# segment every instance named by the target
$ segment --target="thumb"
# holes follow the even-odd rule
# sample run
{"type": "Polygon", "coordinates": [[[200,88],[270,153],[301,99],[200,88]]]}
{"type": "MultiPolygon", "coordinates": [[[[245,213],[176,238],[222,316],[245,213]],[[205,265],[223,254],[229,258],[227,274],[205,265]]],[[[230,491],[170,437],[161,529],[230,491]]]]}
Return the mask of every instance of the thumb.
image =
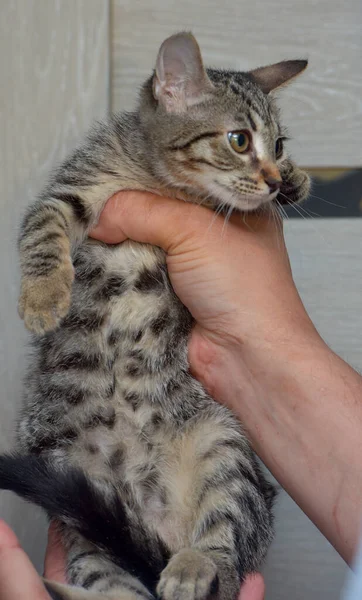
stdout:
{"type": "Polygon", "coordinates": [[[118,192],[107,203],[100,217],[98,224],[90,233],[90,237],[112,244],[119,243],[129,238],[135,241],[152,244],[161,247],[168,253],[172,253],[172,249],[178,247],[185,239],[189,239],[194,236],[200,237],[200,228],[205,230],[210,227],[210,209],[171,198],[167,198],[146,192],[132,191],[118,192]]]}
{"type": "Polygon", "coordinates": [[[263,577],[260,573],[256,573],[247,577],[242,587],[240,595],[238,600],[264,600],[265,594],[265,586],[263,577]]]}
{"type": "Polygon", "coordinates": [[[62,540],[61,534],[56,522],[52,521],[49,527],[48,534],[48,541],[45,558],[44,567],[44,576],[49,580],[65,583],[66,579],[65,573],[66,569],[66,555],[62,540]]]}
{"type": "Polygon", "coordinates": [[[29,598],[35,598],[38,600],[49,600],[49,597],[40,579],[28,557],[22,549],[15,535],[9,527],[2,521],[0,521],[0,600],[29,600],[29,598]]]}

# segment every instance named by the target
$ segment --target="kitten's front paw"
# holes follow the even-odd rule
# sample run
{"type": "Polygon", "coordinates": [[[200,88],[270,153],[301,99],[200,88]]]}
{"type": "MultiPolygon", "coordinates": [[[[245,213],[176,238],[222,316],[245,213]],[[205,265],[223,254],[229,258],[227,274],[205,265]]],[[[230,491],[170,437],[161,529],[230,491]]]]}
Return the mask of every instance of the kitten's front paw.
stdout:
{"type": "Polygon", "coordinates": [[[36,334],[41,335],[56,328],[61,319],[65,317],[69,310],[71,298],[71,290],[74,277],[74,270],[70,263],[60,267],[48,276],[44,277],[27,277],[23,278],[21,286],[21,293],[18,307],[20,316],[24,321],[26,327],[32,332],[36,334]]]}
{"type": "Polygon", "coordinates": [[[162,600],[198,600],[206,600],[217,588],[218,581],[216,564],[205,554],[193,549],[184,549],[173,556],[161,575],[160,581],[157,587],[157,593],[162,600]]]}
{"type": "Polygon", "coordinates": [[[281,165],[280,170],[283,180],[278,197],[278,203],[283,205],[287,204],[291,204],[304,201],[308,197],[311,186],[311,179],[307,172],[299,168],[291,160],[286,160],[285,163],[281,165]]]}

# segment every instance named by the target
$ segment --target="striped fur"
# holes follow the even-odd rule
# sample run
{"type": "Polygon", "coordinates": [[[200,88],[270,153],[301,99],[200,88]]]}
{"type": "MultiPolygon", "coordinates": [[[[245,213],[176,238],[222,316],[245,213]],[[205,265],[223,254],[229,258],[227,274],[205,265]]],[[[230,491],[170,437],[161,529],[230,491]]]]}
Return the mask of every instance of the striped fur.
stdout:
{"type": "Polygon", "coordinates": [[[24,407],[19,424],[18,445],[23,457],[0,460],[0,487],[11,489],[44,507],[52,517],[61,518],[67,551],[67,573],[70,587],[46,583],[54,599],[111,598],[130,600],[154,598],[156,593],[165,600],[205,600],[209,597],[234,600],[244,576],[260,567],[272,538],[273,487],[265,480],[238,421],[227,409],[215,403],[188,371],[187,342],[193,319],[175,296],[167,275],[164,253],[158,248],[129,242],[113,247],[86,238],[110,195],[121,189],[148,190],[194,202],[202,202],[218,210],[252,210],[272,203],[277,195],[269,189],[267,179],[279,172],[283,179],[280,191],[296,202],[308,194],[309,179],[284,153],[276,160],[275,140],[284,134],[273,100],[264,92],[272,80],[282,83],[301,67],[296,64],[246,73],[203,69],[198,47],[192,35],[179,34],[166,41],[161,47],[154,75],[144,84],[137,112],[116,115],[93,129],[87,139],[53,175],[47,187],[24,217],[19,243],[22,279],[19,309],[27,327],[33,332],[34,357],[26,379],[24,407]],[[252,152],[245,156],[232,151],[226,133],[236,130],[249,130],[252,141],[252,152]],[[142,578],[140,565],[149,553],[154,579],[142,578]],[[107,513],[114,527],[110,535],[100,523],[107,513]],[[158,556],[169,556],[162,568],[152,565],[158,556]],[[181,66],[187,71],[187,78],[176,72],[181,66]]]}

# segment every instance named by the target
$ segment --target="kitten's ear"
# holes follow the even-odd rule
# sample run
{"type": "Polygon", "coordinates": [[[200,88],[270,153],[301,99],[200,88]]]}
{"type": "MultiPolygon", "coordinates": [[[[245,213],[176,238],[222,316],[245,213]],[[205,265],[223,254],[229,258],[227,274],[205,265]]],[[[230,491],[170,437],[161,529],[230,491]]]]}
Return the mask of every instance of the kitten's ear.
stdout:
{"type": "Polygon", "coordinates": [[[288,61],[284,61],[271,65],[259,68],[249,72],[249,74],[255,82],[262,90],[265,94],[269,94],[272,91],[284,85],[304,71],[308,64],[308,60],[290,60],[288,61]]]}
{"type": "Polygon", "coordinates": [[[179,113],[185,111],[187,108],[204,100],[213,88],[204,68],[199,47],[193,35],[189,33],[180,33],[170,37],[164,41],[160,48],[157,59],[153,84],[154,97],[165,107],[168,112],[175,112],[179,113]]]}

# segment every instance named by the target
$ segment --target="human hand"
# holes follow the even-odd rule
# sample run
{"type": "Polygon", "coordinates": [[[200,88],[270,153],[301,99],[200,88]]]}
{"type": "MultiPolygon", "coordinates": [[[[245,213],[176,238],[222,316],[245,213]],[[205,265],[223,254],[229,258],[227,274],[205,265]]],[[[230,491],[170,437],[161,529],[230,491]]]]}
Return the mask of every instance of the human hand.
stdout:
{"type": "MultiPolygon", "coordinates": [[[[247,215],[244,219],[238,214],[233,215],[227,225],[222,216],[216,216],[207,208],[140,192],[120,192],[109,200],[91,236],[109,243],[118,243],[128,238],[160,246],[166,251],[169,276],[176,293],[197,321],[189,345],[189,358],[192,371],[214,397],[223,398],[225,387],[225,372],[222,365],[230,360],[230,355],[240,354],[238,360],[240,376],[249,384],[250,373],[272,359],[278,361],[277,352],[292,344],[300,347],[300,337],[308,334],[318,337],[295,288],[283,237],[281,220],[270,213],[247,215]]],[[[286,363],[284,353],[279,359],[281,365],[286,363]]]]}
{"type": "MultiPolygon", "coordinates": [[[[47,600],[51,600],[40,578],[36,572],[28,557],[22,549],[14,533],[4,521],[0,521],[0,600],[47,600]]],[[[61,583],[65,583],[65,554],[56,525],[52,523],[49,529],[44,574],[47,579],[61,583]]],[[[241,590],[239,600],[264,600],[264,583],[261,575],[248,576],[241,590]]]]}
{"type": "Polygon", "coordinates": [[[238,600],[264,600],[265,588],[264,580],[261,574],[247,576],[246,580],[241,589],[240,595],[238,600]]]}
{"type": "MultiPolygon", "coordinates": [[[[0,600],[51,600],[44,586],[42,581],[30,561],[28,557],[20,546],[19,542],[13,532],[4,521],[0,521],[0,600]]],[[[61,583],[65,583],[65,562],[63,549],[55,526],[51,525],[49,530],[48,543],[45,564],[45,578],[61,583]]]]}
{"type": "MultiPolygon", "coordinates": [[[[235,324],[243,311],[259,313],[260,293],[267,286],[260,279],[261,274],[270,279],[277,273],[290,283],[291,275],[281,229],[281,221],[273,222],[269,216],[249,215],[245,222],[240,215],[234,215],[226,225],[223,217],[217,217],[208,209],[172,199],[141,192],[121,192],[111,198],[102,213],[98,225],[91,233],[91,237],[110,243],[118,243],[128,238],[160,246],[166,251],[169,275],[177,295],[189,309],[198,324],[206,331],[212,332],[222,339],[235,336],[235,324]],[[240,295],[241,290],[243,294],[242,303],[240,295]]],[[[247,326],[247,322],[241,324],[243,330],[247,326]]]]}

